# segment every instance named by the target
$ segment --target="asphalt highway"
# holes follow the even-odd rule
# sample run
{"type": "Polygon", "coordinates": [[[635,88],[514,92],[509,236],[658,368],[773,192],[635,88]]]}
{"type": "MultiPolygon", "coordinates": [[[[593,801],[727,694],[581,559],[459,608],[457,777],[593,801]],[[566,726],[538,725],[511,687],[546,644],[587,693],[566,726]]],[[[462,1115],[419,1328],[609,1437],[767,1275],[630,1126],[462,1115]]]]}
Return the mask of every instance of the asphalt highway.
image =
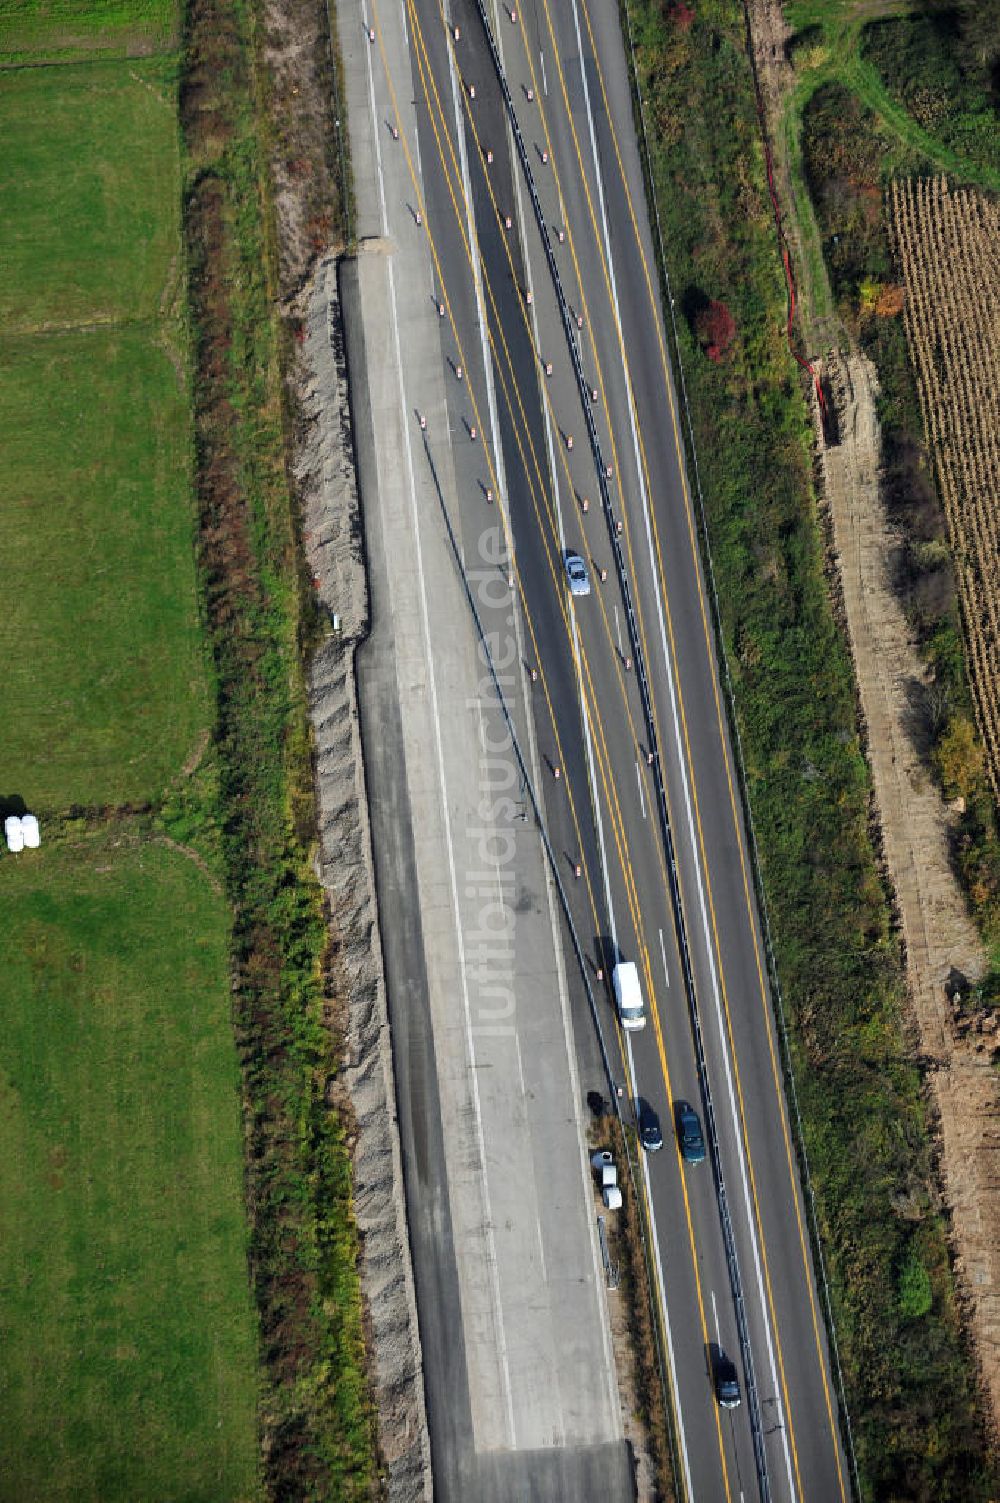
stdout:
{"type": "MultiPolygon", "coordinates": [[[[392,83],[415,107],[419,187],[411,211],[432,238],[443,357],[457,412],[471,386],[497,423],[474,435],[453,422],[450,438],[469,473],[468,508],[494,507],[508,539],[533,687],[534,731],[545,772],[545,816],[579,934],[585,939],[604,1032],[628,1103],[641,1096],[660,1117],[665,1147],[641,1160],[667,1348],[682,1489],[691,1498],[847,1499],[850,1485],[786,1102],[692,501],[681,454],[679,413],[659,299],[617,7],[566,0],[486,7],[565,298],[560,305],[477,3],[453,0],[447,10],[403,0],[411,74],[392,83]],[[615,956],[637,961],[647,1003],[648,1025],[632,1035],[618,1029],[608,983],[615,956]],[[684,1165],[673,1130],[675,1105],[693,1102],[709,1130],[712,1152],[702,1164],[684,1165]],[[711,1379],[720,1348],[736,1362],[744,1402],[736,1409],[719,1408],[711,1379]],[[587,597],[570,597],[562,561],[567,547],[586,559],[593,589],[587,597]],[[587,434],[587,406],[596,425],[610,515],[587,434]],[[581,393],[568,339],[575,339],[587,388],[581,393]],[[650,725],[637,681],[641,663],[649,686],[650,725]],[[474,447],[486,437],[497,457],[485,465],[474,447]],[[458,349],[476,353],[459,377],[458,349]]],[[[582,1083],[600,1085],[602,1066],[580,978],[570,991],[582,1083]]]]}

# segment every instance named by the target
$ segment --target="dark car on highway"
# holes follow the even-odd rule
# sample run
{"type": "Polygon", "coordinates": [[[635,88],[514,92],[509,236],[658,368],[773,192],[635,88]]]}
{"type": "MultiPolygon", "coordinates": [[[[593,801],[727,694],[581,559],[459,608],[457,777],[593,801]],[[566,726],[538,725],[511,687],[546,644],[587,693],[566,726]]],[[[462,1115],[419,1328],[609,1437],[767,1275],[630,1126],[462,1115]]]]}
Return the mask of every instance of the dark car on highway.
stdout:
{"type": "Polygon", "coordinates": [[[677,1101],[675,1108],[677,1130],[682,1156],[686,1162],[693,1163],[702,1162],[706,1156],[705,1144],[699,1117],[687,1101],[677,1101]]]}
{"type": "Polygon", "coordinates": [[[726,1408],[736,1408],[741,1404],[741,1398],[738,1377],[735,1364],[720,1347],[714,1363],[714,1381],[716,1397],[720,1406],[726,1408]]]}
{"type": "Polygon", "coordinates": [[[654,1152],[660,1150],[663,1145],[663,1138],[659,1118],[652,1106],[644,1099],[640,1097],[637,1103],[637,1125],[640,1141],[644,1149],[648,1152],[654,1152]]]}

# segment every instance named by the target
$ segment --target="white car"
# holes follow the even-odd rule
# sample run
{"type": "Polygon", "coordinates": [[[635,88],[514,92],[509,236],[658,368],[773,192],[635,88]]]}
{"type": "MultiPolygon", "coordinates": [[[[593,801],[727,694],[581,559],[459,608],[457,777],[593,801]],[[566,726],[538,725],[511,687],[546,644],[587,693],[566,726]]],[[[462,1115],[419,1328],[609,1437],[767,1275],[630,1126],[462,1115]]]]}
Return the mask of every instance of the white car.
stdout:
{"type": "Polygon", "coordinates": [[[567,550],[564,556],[564,563],[571,593],[575,596],[584,596],[589,595],[591,588],[588,572],[584,561],[580,555],[573,551],[567,550]]]}

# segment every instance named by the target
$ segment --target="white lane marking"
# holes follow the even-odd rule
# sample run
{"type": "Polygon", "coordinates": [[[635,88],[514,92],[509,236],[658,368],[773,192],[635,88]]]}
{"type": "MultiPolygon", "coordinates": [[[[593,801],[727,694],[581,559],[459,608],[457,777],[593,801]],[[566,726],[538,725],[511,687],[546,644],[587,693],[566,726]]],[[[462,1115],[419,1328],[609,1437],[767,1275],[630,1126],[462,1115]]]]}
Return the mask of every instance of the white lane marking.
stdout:
{"type": "MultiPolygon", "coordinates": [[[[557,912],[554,882],[546,867],[546,889],[556,966],[560,1007],[571,1090],[581,1142],[585,1142],[585,1131],[579,1115],[581,1095],[562,945],[561,913],[557,912]]],[[[519,593],[516,589],[512,591],[512,612],[520,666],[521,696],[528,736],[530,760],[535,787],[542,787],[541,767],[528,684],[522,615],[519,593]]],[[[505,536],[513,569],[515,546],[509,512],[503,453],[496,411],[493,367],[484,347],[484,357],[491,422],[495,438],[494,448],[498,486],[497,503],[506,520],[505,536]]],[[[600,1322],[610,1419],[620,1425],[620,1401],[617,1383],[617,1371],[611,1347],[610,1320],[600,1322]]],[[[595,1272],[595,1288],[606,1309],[602,1259],[595,1223],[591,1217],[591,1249],[595,1272]]],[[[592,1189],[588,1154],[580,1153],[580,1168],[585,1206],[590,1204],[592,1189]]],[[[522,235],[524,221],[519,172],[514,172],[518,236],[522,235]]],[[[557,476],[551,428],[546,419],[546,438],[551,476],[557,476]]],[[[511,161],[516,160],[510,121],[504,116],[511,161]]],[[[562,517],[556,480],[556,501],[560,538],[564,547],[562,517]]],[[[471,213],[471,196],[466,175],[464,186],[471,213]]],[[[539,1243],[542,1247],[542,1231],[536,1215],[539,1243]]],[[[479,266],[478,235],[475,242],[477,266],[479,266]]],[[[481,281],[477,281],[477,297],[482,298],[481,281]]],[[[522,263],[528,264],[522,240],[522,263]]],[[[500,45],[501,31],[498,26],[495,32],[500,45]]],[[[537,349],[537,325],[534,330],[537,349]]]]}
{"type": "Polygon", "coordinates": [[[545,67],[544,54],[540,49],[539,54],[540,68],[542,77],[543,87],[543,91],[546,95],[548,94],[546,73],[545,67]]]}
{"type": "MultiPolygon", "coordinates": [[[[578,630],[575,610],[571,610],[570,617],[573,636],[574,658],[595,825],[601,856],[601,868],[611,941],[616,957],[618,953],[617,929],[610,887],[609,864],[604,834],[599,786],[595,771],[593,743],[581,672],[578,630]]],[[[650,1220],[658,1282],[659,1302],[665,1331],[686,1495],[690,1501],[693,1497],[685,1427],[681,1410],[681,1394],[675,1359],[669,1309],[655,1217],[651,1215],[650,1220]]],[[[548,404],[542,403],[551,477],[557,476],[548,404]]],[[[560,490],[555,478],[554,497],[561,548],[566,546],[560,490]]],[[[637,1081],[631,1034],[625,1033],[629,1083],[637,1081]]],[[[640,1163],[648,1205],[652,1205],[652,1194],[646,1157],[643,1153],[640,1163]]],[[[537,309],[533,307],[532,322],[536,346],[538,342],[537,309]]],[[[515,176],[520,213],[520,173],[515,176]]],[[[621,638],[617,607],[614,607],[620,643],[621,638]]]]}
{"type": "MultiPolygon", "coordinates": [[[[483,290],[481,260],[478,238],[475,228],[472,205],[472,194],[465,137],[464,119],[459,96],[459,83],[455,67],[453,50],[449,46],[448,54],[453,110],[466,209],[466,225],[476,301],[481,350],[486,383],[488,408],[492,435],[492,450],[494,455],[500,504],[504,505],[507,492],[505,470],[501,446],[492,363],[489,354],[487,316],[483,290]]],[[[507,532],[511,567],[514,567],[514,542],[512,530],[508,527],[507,532]]]]}
{"type": "MultiPolygon", "coordinates": [[[[547,1283],[547,1273],[544,1252],[544,1245],[540,1218],[536,1209],[534,1218],[539,1255],[542,1284],[547,1283]]],[[[520,1090],[522,1100],[526,1100],[527,1096],[519,1034],[515,1028],[514,1039],[520,1090]]]]}
{"type": "Polygon", "coordinates": [[[471,1021],[471,1013],[455,864],[454,842],[447,800],[440,719],[419,530],[419,524],[399,338],[393,263],[389,258],[387,265],[393,311],[393,335],[411,502],[412,531],[420,590],[422,624],[430,690],[441,807],[446,829],[450,883],[461,978],[466,1042],[473,1096],[477,1138],[482,1169],[482,1187],[486,1211],[487,1258],[492,1279],[499,1350],[503,1375],[511,1446],[517,1447],[512,1389],[502,1309],[498,1264],[493,1231],[494,1224],[486,1172],[486,1151],[471,1021]]]}
{"type": "MultiPolygon", "coordinates": [[[[691,1501],[693,1496],[685,1427],[681,1407],[681,1392],[677,1374],[669,1311],[655,1216],[650,1216],[659,1295],[659,1302],[664,1324],[686,1496],[691,1501]]],[[[580,675],[578,650],[575,656],[589,778],[596,829],[601,855],[601,866],[612,943],[617,953],[617,933],[609,882],[609,869],[594,761],[592,739],[580,675]]],[[[566,547],[560,492],[556,467],[548,406],[542,403],[545,426],[550,476],[553,482],[560,546],[566,547]]],[[[523,234],[524,220],[520,172],[515,171],[514,177],[522,255],[526,270],[530,265],[523,234]]],[[[648,1205],[652,1205],[652,1193],[646,1156],[641,1154],[640,1161],[648,1205]]],[[[629,1077],[634,1083],[636,1076],[631,1034],[625,1034],[629,1077]]],[[[536,350],[538,346],[537,306],[533,305],[532,324],[536,350]]],[[[615,611],[619,646],[624,657],[617,605],[615,611]]],[[[507,127],[509,150],[515,151],[509,119],[507,127]]],[[[497,44],[503,54],[503,32],[497,31],[497,44]]],[[[571,615],[576,648],[576,619],[574,611],[571,615]]],[[[540,52],[540,57],[544,82],[544,58],[540,52]]],[[[575,1061],[571,1061],[576,1079],[575,1061]]],[[[587,1165],[583,1176],[587,1180],[587,1165]]]]}
{"type": "MultiPolygon", "coordinates": [[[[681,1402],[668,1305],[665,1292],[665,1285],[656,1218],[653,1214],[649,1218],[652,1235],[654,1256],[659,1283],[660,1297],[660,1306],[663,1316],[669,1366],[674,1397],[684,1485],[683,1494],[689,1503],[694,1503],[694,1497],[686,1439],[686,1431],[681,1413],[681,1402]]],[[[639,1157],[641,1173],[644,1181],[647,1204],[652,1205],[652,1190],[649,1175],[648,1155],[640,1152],[639,1157]]],[[[632,1035],[626,1032],[625,1039],[631,1081],[636,1079],[633,1051],[632,1035]]]]}
{"type": "Polygon", "coordinates": [[[663,931],[660,927],[658,931],[661,956],[665,981],[668,988],[670,987],[670,978],[666,958],[663,931]]]}
{"type": "Polygon", "coordinates": [[[647,818],[642,779],[637,759],[635,762],[635,768],[640,801],[643,819],[647,818]]]}
{"type": "MultiPolygon", "coordinates": [[[[505,888],[500,863],[498,856],[494,856],[493,863],[495,872],[497,901],[501,909],[508,903],[509,895],[505,888]]],[[[488,743],[486,733],[486,722],[482,706],[482,700],[476,700],[476,711],[478,723],[480,747],[485,756],[488,743]]],[[[522,1097],[525,1095],[522,1078],[522,1097]]],[[[503,726],[506,732],[506,721],[503,726]]]]}
{"type": "Polygon", "coordinates": [[[717,1306],[713,1288],[711,1291],[711,1299],[716,1337],[716,1342],[719,1347],[722,1347],[717,1306]]]}
{"type": "MultiPolygon", "coordinates": [[[[519,1035],[515,1028],[514,1039],[521,1099],[526,1102],[528,1094],[525,1081],[519,1035]]],[[[547,1279],[546,1264],[540,1219],[536,1209],[534,1217],[538,1246],[542,1283],[547,1279]]],[[[496,875],[497,899],[501,909],[508,903],[510,894],[505,890],[499,860],[494,856],[494,866],[496,875]]],[[[480,703],[476,703],[481,747],[485,750],[487,743],[485,718],[480,703]]]]}
{"type": "MultiPolygon", "coordinates": [[[[613,1417],[620,1414],[615,1361],[611,1351],[610,1324],[603,1270],[603,1259],[597,1240],[596,1220],[591,1218],[592,1249],[597,1273],[597,1287],[608,1318],[602,1321],[602,1335],[605,1352],[608,1388],[613,1417]]],[[[569,1011],[567,990],[564,981],[559,992],[564,1020],[564,1033],[575,1103],[581,1102],[581,1092],[573,1042],[573,1028],[569,1011]]],[[[604,878],[610,925],[614,934],[614,920],[609,891],[603,829],[599,805],[593,801],[597,834],[602,855],[601,862],[604,878]]],[[[586,1203],[590,1205],[593,1191],[588,1151],[579,1155],[586,1203]]],[[[583,705],[583,726],[591,786],[594,787],[593,755],[589,722],[583,705]]],[[[556,952],[559,959],[559,973],[563,976],[561,935],[556,932],[556,952]]],[[[577,626],[575,612],[570,611],[575,647],[577,626]]],[[[554,882],[549,878],[550,905],[554,903],[554,882]]],[[[581,1132],[581,1140],[585,1145],[585,1133],[581,1132]]],[[[579,688],[582,706],[582,684],[579,688]]],[[[561,512],[558,522],[562,530],[561,512]]],[[[557,493],[556,504],[558,512],[559,502],[557,493]]]]}
{"type": "MultiPolygon", "coordinates": [[[[377,121],[372,60],[373,48],[369,45],[365,50],[368,81],[372,132],[375,148],[379,192],[381,211],[382,233],[383,237],[388,237],[388,223],[381,150],[380,132],[377,121]]],[[[368,31],[368,19],[362,6],[362,16],[366,31],[368,31]]]]}
{"type": "Polygon", "coordinates": [[[621,657],[625,657],[619,613],[617,604],[614,604],[615,627],[619,653],[621,657]]]}
{"type": "MultiPolygon", "coordinates": [[[[700,854],[695,834],[688,777],[679,725],[674,681],[667,644],[660,590],[651,535],[648,499],[640,460],[633,392],[623,356],[623,366],[651,570],[660,625],[660,633],[667,670],[676,748],[683,786],[691,853],[696,876],[705,945],[711,979],[720,1042],[727,1083],[732,1129],[743,1192],[743,1206],[754,1262],[761,1318],[765,1335],[773,1388],[781,1421],[781,1437],[790,1497],[797,1498],[776,1365],[770,1315],[764,1289],[757,1233],[751,1211],[745,1150],[737,1112],[730,1064],[728,1043],[723,1025],[718,976],[709,928],[700,854]]],[[[624,339],[595,135],[576,0],[572,0],[580,70],[586,107],[606,259],[620,340],[624,339]]]]}
{"type": "MultiPolygon", "coordinates": [[[[455,864],[455,856],[444,768],[440,716],[428,613],[425,573],[423,569],[415,481],[409,430],[409,417],[402,363],[393,261],[391,257],[386,259],[392,317],[393,346],[410,503],[423,635],[431,699],[441,812],[445,828],[451,892],[463,1001],[466,1046],[481,1167],[481,1184],[485,1207],[485,1226],[486,1256],[493,1288],[494,1319],[501,1365],[511,1448],[517,1448],[512,1390],[505,1329],[503,1324],[498,1265],[493,1230],[493,1217],[486,1174],[486,1155],[475,1053],[471,1029],[471,1011],[455,864]]],[[[373,126],[377,141],[377,114],[375,106],[374,83],[369,53],[369,92],[373,126]]],[[[379,151],[380,189],[382,171],[379,151]]]]}

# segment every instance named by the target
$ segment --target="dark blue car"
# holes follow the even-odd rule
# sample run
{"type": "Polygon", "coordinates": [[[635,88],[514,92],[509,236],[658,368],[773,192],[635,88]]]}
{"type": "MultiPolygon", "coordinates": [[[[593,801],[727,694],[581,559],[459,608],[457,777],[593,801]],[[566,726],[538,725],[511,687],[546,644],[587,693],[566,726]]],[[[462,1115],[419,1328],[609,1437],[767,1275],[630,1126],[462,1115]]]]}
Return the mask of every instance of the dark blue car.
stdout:
{"type": "Polygon", "coordinates": [[[706,1156],[705,1143],[699,1118],[695,1110],[685,1101],[677,1101],[675,1110],[678,1138],[683,1159],[689,1163],[702,1162],[706,1156]]]}
{"type": "Polygon", "coordinates": [[[741,1398],[738,1377],[735,1365],[725,1352],[720,1349],[717,1354],[714,1366],[714,1378],[716,1397],[720,1406],[724,1408],[736,1408],[741,1404],[741,1398]]]}

